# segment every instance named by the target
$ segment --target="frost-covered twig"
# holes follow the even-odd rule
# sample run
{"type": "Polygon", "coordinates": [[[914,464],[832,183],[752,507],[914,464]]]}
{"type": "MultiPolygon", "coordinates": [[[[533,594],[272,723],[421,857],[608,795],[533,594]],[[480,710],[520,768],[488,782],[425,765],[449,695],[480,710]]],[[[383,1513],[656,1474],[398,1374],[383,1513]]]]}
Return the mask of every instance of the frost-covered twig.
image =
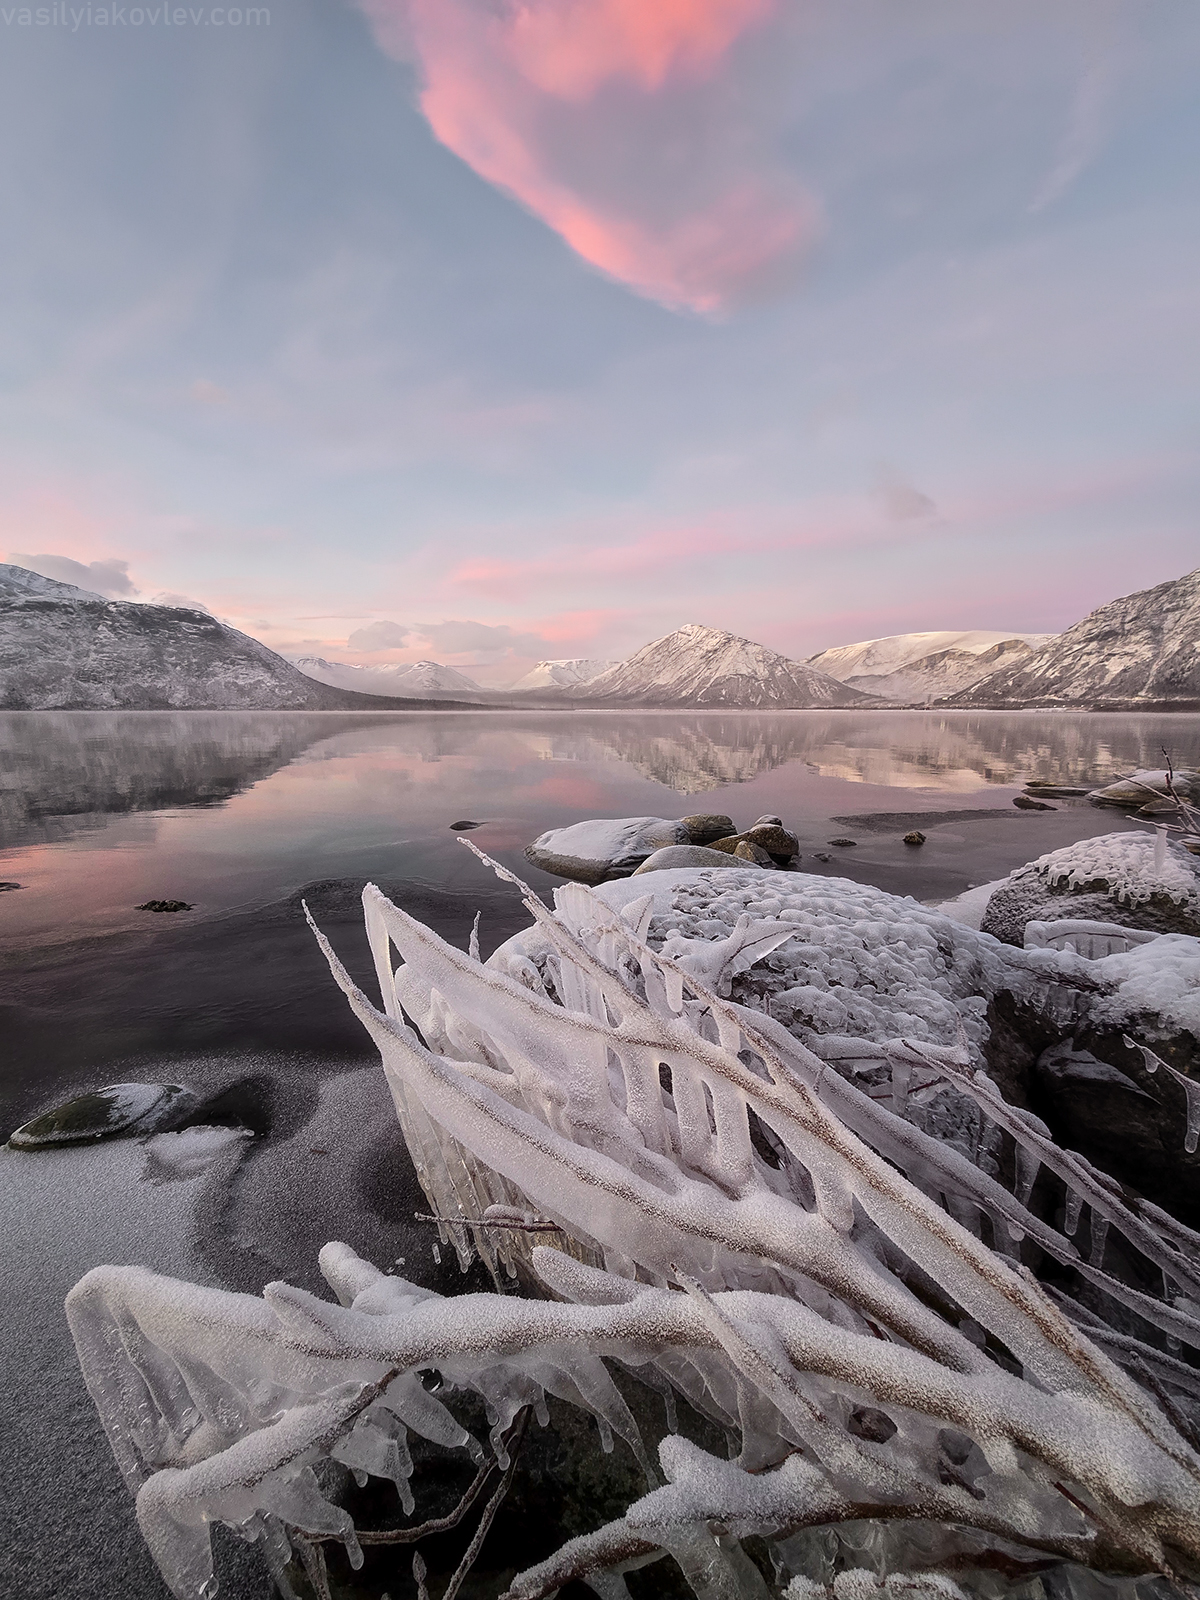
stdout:
{"type": "MultiPolygon", "coordinates": [[[[737,1462],[721,1462],[674,1436],[659,1448],[667,1485],[650,1489],[621,1519],[512,1583],[512,1596],[530,1600],[574,1577],[669,1551],[700,1595],[736,1594],[737,1553],[713,1542],[861,1518],[934,1520],[1105,1569],[1200,1575],[1200,1459],[1157,1400],[1043,1292],[1012,1254],[1022,1232],[1171,1333],[1197,1338],[1192,1317],[1110,1278],[1003,1186],[854,1087],[779,1025],[719,993],[729,972],[792,934],[790,925],[745,918],[717,950],[648,945],[649,897],[615,911],[575,885],[552,913],[509,873],[521,889],[554,953],[557,996],[450,947],[368,885],[363,902],[385,1009],[377,1011],[317,933],[336,980],[383,1055],[385,1072],[436,1215],[486,1240],[488,1215],[553,1223],[574,1255],[523,1242],[526,1229],[504,1228],[555,1301],[472,1294],[448,1302],[366,1265],[343,1246],[327,1246],[320,1262],[341,1306],[274,1284],[260,1300],[175,1284],[132,1268],[97,1269],[72,1292],[68,1308],[86,1378],[137,1494],[141,1525],[178,1600],[208,1593],[207,1522],[222,1519],[252,1538],[288,1526],[357,1546],[348,1515],[322,1498],[311,1466],[325,1455],[407,1486],[406,1426],[450,1448],[481,1449],[415,1376],[430,1365],[487,1403],[496,1458],[509,1471],[504,1430],[547,1392],[586,1408],[630,1444],[656,1482],[636,1426],[603,1364],[609,1358],[671,1385],[742,1441],[737,1462]],[[987,1213],[1005,1247],[995,1250],[945,1209],[987,1213]]],[[[1094,1240],[1107,1222],[1185,1288],[1197,1274],[1193,1257],[1077,1157],[1066,1162],[1041,1129],[972,1071],[964,1049],[895,1040],[885,1050],[900,1068],[919,1063],[952,1080],[1092,1207],[1094,1240]]]]}

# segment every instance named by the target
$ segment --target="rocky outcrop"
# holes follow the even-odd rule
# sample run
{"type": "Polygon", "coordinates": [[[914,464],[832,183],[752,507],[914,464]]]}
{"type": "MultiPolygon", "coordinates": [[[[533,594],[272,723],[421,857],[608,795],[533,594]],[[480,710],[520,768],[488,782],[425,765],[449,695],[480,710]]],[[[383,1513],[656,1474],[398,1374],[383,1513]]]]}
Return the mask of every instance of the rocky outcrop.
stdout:
{"type": "Polygon", "coordinates": [[[1004,667],[968,689],[946,699],[949,706],[1006,707],[1072,706],[1119,709],[1158,707],[1177,709],[1200,709],[1200,571],[1105,604],[1029,657],[1004,667]]]}

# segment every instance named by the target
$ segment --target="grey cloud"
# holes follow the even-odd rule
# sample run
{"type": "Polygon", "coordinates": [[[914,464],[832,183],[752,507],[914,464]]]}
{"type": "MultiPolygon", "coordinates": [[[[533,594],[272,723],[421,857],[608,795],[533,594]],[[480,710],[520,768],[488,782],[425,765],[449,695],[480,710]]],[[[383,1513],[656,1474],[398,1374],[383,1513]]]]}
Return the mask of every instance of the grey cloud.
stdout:
{"type": "Polygon", "coordinates": [[[519,654],[539,654],[548,648],[548,642],[537,634],[516,631],[506,625],[490,625],[468,620],[451,620],[436,624],[422,623],[415,624],[412,631],[431,640],[435,647],[449,654],[460,654],[472,651],[502,652],[513,651],[519,654]]]}
{"type": "Polygon", "coordinates": [[[456,656],[472,653],[497,658],[510,652],[520,655],[540,655],[549,648],[549,642],[537,634],[517,631],[506,625],[490,625],[471,620],[450,620],[439,623],[417,623],[406,625],[380,620],[351,632],[347,641],[348,648],[364,652],[408,646],[416,647],[418,641],[428,641],[432,649],[441,655],[456,656]]]}
{"type": "Polygon", "coordinates": [[[65,583],[111,598],[134,595],[138,591],[128,576],[129,562],[117,559],[108,559],[84,564],[67,557],[49,553],[30,554],[11,552],[9,561],[53,580],[65,583]]]}
{"type": "Polygon", "coordinates": [[[889,516],[894,520],[909,520],[929,518],[936,514],[937,508],[935,501],[916,487],[902,474],[891,468],[882,468],[877,477],[875,491],[889,516]]]}
{"type": "Polygon", "coordinates": [[[357,629],[349,635],[347,642],[348,648],[358,651],[368,652],[388,648],[403,647],[413,629],[390,621],[378,621],[357,629]]]}

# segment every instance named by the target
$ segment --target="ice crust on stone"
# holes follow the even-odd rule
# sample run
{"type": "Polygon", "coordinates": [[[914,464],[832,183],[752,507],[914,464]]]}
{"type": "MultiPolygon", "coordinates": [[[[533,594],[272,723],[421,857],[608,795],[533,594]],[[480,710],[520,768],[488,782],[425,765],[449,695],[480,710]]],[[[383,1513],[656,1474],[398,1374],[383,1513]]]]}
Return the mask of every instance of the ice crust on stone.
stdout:
{"type": "Polygon", "coordinates": [[[571,1582],[669,1551],[699,1596],[760,1596],[738,1543],[877,1513],[964,1528],[1081,1564],[1200,1575],[1200,1459],[1160,1402],[1130,1376],[1157,1353],[1145,1340],[1099,1343],[1045,1294],[1018,1260],[1023,1236],[1160,1334],[1200,1348],[1200,1238],[1153,1209],[1131,1210],[1114,1184],[1053,1142],[1035,1116],[1007,1105],[977,1063],[983,1017],[966,990],[1083,981],[1112,1001],[1122,982],[1068,952],[1011,950],[912,903],[827,879],[774,879],[756,871],[651,875],[591,892],[574,883],[558,891],[553,914],[521,886],[538,926],[481,966],[367,886],[363,905],[385,1009],[373,1006],[317,933],[335,979],[380,1051],[403,1131],[444,1234],[465,1255],[477,1248],[498,1272],[522,1264],[556,1300],[475,1294],[445,1301],[330,1244],[320,1262],[338,1304],[275,1283],[260,1298],[175,1283],[135,1268],[96,1268],[72,1291],[67,1308],[85,1376],[137,1501],[139,1522],[177,1600],[212,1594],[208,1523],[223,1520],[258,1541],[277,1569],[292,1530],[342,1538],[354,1562],[359,1542],[344,1510],[323,1498],[314,1469],[325,1456],[405,1485],[404,1429],[478,1457],[486,1449],[416,1377],[427,1366],[485,1399],[493,1452],[517,1413],[552,1393],[590,1411],[644,1460],[649,1490],[622,1517],[512,1580],[511,1600],[538,1600],[571,1582]],[[719,1460],[675,1434],[662,1441],[656,1470],[603,1360],[610,1357],[674,1388],[738,1440],[736,1460],[719,1460]],[[1020,1191],[910,1118],[919,1081],[942,1082],[1013,1144],[1020,1191]],[[791,1007],[788,1024],[735,987],[775,961],[784,994],[803,970],[818,996],[844,989],[850,1031],[819,1033],[810,1012],[791,1007]],[[1042,1165],[1089,1214],[1093,1260],[1022,1202],[1042,1165]],[[1102,1241],[1111,1228],[1174,1287],[1160,1299],[1105,1272],[1102,1241]],[[868,1060],[888,1072],[886,1101],[858,1086],[868,1060]],[[548,1220],[558,1236],[495,1228],[515,1216],[548,1220]],[[850,1426],[863,1406],[885,1413],[893,1433],[850,1426]]]}
{"type": "Polygon", "coordinates": [[[1200,877],[1194,858],[1177,846],[1168,845],[1165,850],[1153,835],[1126,831],[1088,838],[1038,857],[1030,866],[1052,887],[1065,885],[1072,890],[1084,891],[1094,884],[1105,883],[1112,898],[1133,907],[1157,897],[1163,897],[1178,905],[1200,910],[1200,877]]]}

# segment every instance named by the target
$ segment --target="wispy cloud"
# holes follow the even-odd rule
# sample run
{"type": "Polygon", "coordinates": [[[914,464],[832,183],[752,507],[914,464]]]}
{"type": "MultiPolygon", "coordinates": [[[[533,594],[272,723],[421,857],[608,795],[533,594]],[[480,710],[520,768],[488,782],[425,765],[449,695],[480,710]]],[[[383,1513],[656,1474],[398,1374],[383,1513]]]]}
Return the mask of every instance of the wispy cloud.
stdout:
{"type": "Polygon", "coordinates": [[[120,559],[112,558],[83,563],[68,557],[51,553],[32,554],[13,551],[8,556],[9,562],[56,581],[72,585],[109,598],[133,597],[138,591],[129,576],[130,562],[120,559]]]}
{"type": "Polygon", "coordinates": [[[820,207],[761,150],[754,128],[754,94],[726,94],[723,79],[741,37],[771,18],[777,0],[575,0],[495,5],[483,0],[360,0],[381,45],[393,55],[416,58],[424,78],[420,104],[437,137],[488,181],[518,199],[594,267],[668,307],[716,314],[771,285],[796,261],[820,231],[820,207]]]}

